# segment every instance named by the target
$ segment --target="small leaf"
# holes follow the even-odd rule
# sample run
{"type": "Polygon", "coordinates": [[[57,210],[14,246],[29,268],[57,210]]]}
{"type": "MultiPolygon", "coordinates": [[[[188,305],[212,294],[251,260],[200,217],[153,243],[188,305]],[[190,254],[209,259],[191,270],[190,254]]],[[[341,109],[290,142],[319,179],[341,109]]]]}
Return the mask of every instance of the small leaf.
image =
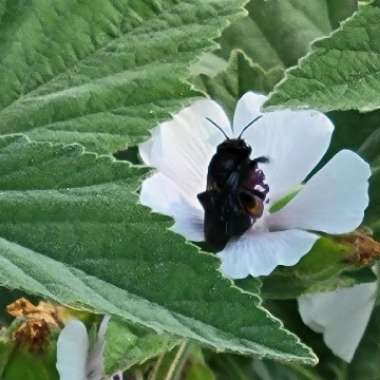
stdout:
{"type": "Polygon", "coordinates": [[[324,111],[337,110],[348,110],[352,109],[366,112],[380,108],[380,99],[379,95],[380,89],[380,45],[378,37],[380,33],[380,7],[368,5],[362,7],[335,32],[328,37],[319,40],[313,43],[311,53],[299,62],[298,66],[289,70],[284,80],[277,85],[269,99],[264,105],[266,109],[281,108],[299,108],[310,107],[324,111]]]}
{"type": "Polygon", "coordinates": [[[223,278],[218,270],[221,262],[213,255],[199,252],[197,248],[168,229],[174,223],[170,218],[152,213],[149,209],[137,204],[138,198],[136,193],[141,177],[147,173],[147,169],[86,152],[78,145],[65,146],[31,142],[21,136],[7,136],[0,138],[0,270],[0,286],[19,289],[70,306],[112,315],[157,331],[184,337],[220,350],[226,350],[251,355],[266,356],[288,361],[315,363],[316,357],[262,307],[257,294],[242,292],[228,280],[223,278]]]}

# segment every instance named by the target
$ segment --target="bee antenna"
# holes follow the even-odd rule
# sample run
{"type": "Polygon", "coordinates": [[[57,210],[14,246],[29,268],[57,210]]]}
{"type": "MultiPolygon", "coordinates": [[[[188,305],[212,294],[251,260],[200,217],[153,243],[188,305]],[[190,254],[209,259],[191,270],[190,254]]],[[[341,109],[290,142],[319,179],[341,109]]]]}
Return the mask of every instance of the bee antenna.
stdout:
{"type": "Polygon", "coordinates": [[[238,138],[239,140],[242,137],[243,133],[257,121],[264,116],[262,115],[260,115],[254,119],[245,126],[242,130],[238,138]]]}
{"type": "Polygon", "coordinates": [[[230,139],[228,136],[219,125],[218,125],[211,119],[207,117],[206,118],[207,120],[221,132],[227,140],[231,140],[230,139]]]}

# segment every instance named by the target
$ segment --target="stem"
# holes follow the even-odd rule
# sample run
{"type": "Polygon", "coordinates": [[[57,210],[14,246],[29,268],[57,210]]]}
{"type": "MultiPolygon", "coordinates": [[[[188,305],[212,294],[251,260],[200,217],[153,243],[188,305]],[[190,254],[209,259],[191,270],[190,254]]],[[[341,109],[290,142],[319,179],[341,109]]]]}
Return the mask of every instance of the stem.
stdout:
{"type": "Polygon", "coordinates": [[[149,375],[148,380],[156,380],[157,375],[160,367],[162,363],[165,356],[165,352],[163,352],[159,357],[154,366],[150,374],[149,375]]]}
{"type": "Polygon", "coordinates": [[[166,376],[164,380],[172,380],[177,372],[178,372],[179,367],[180,369],[183,364],[183,359],[185,356],[185,352],[188,345],[188,343],[185,339],[182,344],[180,346],[175,356],[173,361],[170,366],[166,376]]]}
{"type": "Polygon", "coordinates": [[[140,369],[136,369],[134,372],[135,379],[138,380],[144,380],[144,376],[142,371],[140,369]]]}

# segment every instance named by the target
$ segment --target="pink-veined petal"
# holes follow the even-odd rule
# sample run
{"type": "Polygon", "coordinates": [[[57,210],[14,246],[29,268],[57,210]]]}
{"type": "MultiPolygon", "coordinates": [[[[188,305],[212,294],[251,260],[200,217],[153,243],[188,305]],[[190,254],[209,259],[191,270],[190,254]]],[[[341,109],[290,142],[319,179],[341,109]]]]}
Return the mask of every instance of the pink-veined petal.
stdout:
{"type": "Polygon", "coordinates": [[[321,231],[333,234],[341,234],[350,232],[356,229],[362,222],[365,210],[369,203],[368,188],[368,180],[371,174],[370,166],[353,151],[343,150],[338,153],[317,173],[310,179],[299,193],[282,209],[268,217],[268,223],[273,228],[285,229],[298,228],[309,230],[321,231]]]}
{"type": "Polygon", "coordinates": [[[200,205],[195,207],[187,201],[176,184],[170,179],[161,173],[157,173],[143,181],[140,197],[140,202],[144,205],[150,207],[153,211],[168,215],[175,219],[175,223],[172,229],[183,236],[192,241],[204,241],[203,222],[203,211],[200,205]]]}
{"type": "Polygon", "coordinates": [[[377,282],[356,285],[350,288],[339,289],[335,291],[329,292],[308,294],[302,296],[298,299],[299,309],[303,322],[316,332],[323,333],[324,340],[327,346],[338,356],[347,362],[351,361],[363,335],[375,303],[376,298],[377,282]]]}
{"type": "Polygon", "coordinates": [[[227,245],[218,255],[222,261],[222,272],[228,277],[235,279],[241,279],[251,275],[255,277],[270,274],[278,265],[291,266],[296,264],[304,255],[308,253],[318,238],[317,235],[305,231],[297,230],[292,230],[272,232],[262,232],[250,230],[240,238],[230,241],[227,245]]]}
{"type": "Polygon", "coordinates": [[[272,203],[285,195],[302,182],[322,158],[329,146],[334,127],[330,120],[323,114],[314,110],[300,111],[293,111],[287,110],[270,112],[263,114],[259,111],[266,97],[248,91],[239,101],[235,112],[234,121],[235,134],[239,133],[242,128],[259,115],[264,116],[245,132],[243,136],[253,149],[252,157],[267,156],[271,162],[262,166],[265,175],[270,188],[269,198],[272,203]]]}

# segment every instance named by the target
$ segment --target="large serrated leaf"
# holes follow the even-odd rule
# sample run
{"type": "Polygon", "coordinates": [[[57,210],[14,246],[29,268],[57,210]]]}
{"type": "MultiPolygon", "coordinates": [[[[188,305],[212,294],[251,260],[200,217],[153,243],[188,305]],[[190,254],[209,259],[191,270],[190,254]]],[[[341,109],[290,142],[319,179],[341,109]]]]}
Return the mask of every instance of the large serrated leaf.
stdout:
{"type": "Polygon", "coordinates": [[[299,62],[298,66],[289,70],[285,78],[274,90],[268,101],[264,105],[267,109],[291,107],[296,108],[311,107],[325,111],[336,110],[348,110],[371,111],[380,107],[380,43],[378,37],[380,33],[380,7],[368,5],[362,7],[335,32],[328,37],[317,41],[312,46],[311,53],[299,62]]]}
{"type": "Polygon", "coordinates": [[[297,60],[308,52],[310,42],[329,33],[338,26],[339,22],[350,16],[357,8],[356,1],[348,0],[251,0],[247,6],[249,17],[236,22],[224,32],[220,42],[222,46],[222,54],[227,60],[231,51],[236,48],[243,49],[253,61],[265,69],[269,69],[277,66],[286,67],[296,64],[297,60]]]}
{"type": "Polygon", "coordinates": [[[110,314],[155,330],[188,338],[217,349],[315,364],[315,358],[310,350],[299,342],[296,337],[282,328],[281,323],[262,308],[258,295],[242,292],[218,272],[219,261],[215,256],[201,252],[168,229],[173,222],[170,218],[152,213],[146,208],[137,204],[137,189],[141,175],[147,172],[146,168],[132,166],[125,162],[115,161],[110,157],[87,153],[78,145],[67,146],[28,142],[24,137],[8,136],[0,139],[0,285],[24,290],[68,305],[110,314]]]}
{"type": "Polygon", "coordinates": [[[31,1],[13,0],[1,3],[0,14],[0,81],[2,88],[0,95],[0,130],[2,134],[23,132],[35,140],[71,143],[79,142],[94,151],[108,153],[140,142],[149,135],[149,129],[188,102],[196,95],[185,82],[191,62],[205,50],[215,46],[211,39],[217,37],[228,23],[243,13],[242,6],[246,0],[116,0],[37,0],[31,1]]]}

